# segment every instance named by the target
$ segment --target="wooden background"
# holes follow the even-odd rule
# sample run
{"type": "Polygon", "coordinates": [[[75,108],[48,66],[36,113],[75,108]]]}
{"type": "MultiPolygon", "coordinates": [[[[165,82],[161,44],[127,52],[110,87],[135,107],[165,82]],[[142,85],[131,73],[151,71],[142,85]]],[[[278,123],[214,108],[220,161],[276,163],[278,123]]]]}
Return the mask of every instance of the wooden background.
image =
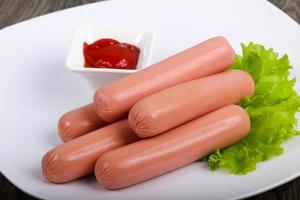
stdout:
{"type": "MultiPolygon", "coordinates": [[[[0,0],[0,29],[5,27],[27,19],[63,9],[85,4],[95,2],[98,0],[0,0]]],[[[300,177],[284,185],[267,192],[257,195],[248,199],[273,200],[300,200],[300,177]]],[[[12,184],[0,173],[0,200],[33,200],[35,199],[27,195],[18,189],[12,184]]],[[[296,21],[300,24],[300,0],[268,0],[286,13],[296,21]]]]}

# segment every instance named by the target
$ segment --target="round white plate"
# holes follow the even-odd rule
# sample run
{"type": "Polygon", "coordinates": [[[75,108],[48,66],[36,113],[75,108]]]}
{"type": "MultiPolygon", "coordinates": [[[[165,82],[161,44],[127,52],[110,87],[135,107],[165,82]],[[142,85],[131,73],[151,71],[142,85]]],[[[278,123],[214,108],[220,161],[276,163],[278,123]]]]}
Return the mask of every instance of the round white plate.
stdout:
{"type": "MultiPolygon", "coordinates": [[[[33,19],[4,29],[0,31],[0,155],[0,170],[11,182],[24,191],[34,196],[46,199],[70,199],[74,200],[87,199],[123,199],[226,199],[241,198],[263,191],[284,183],[300,175],[300,137],[295,137],[286,143],[285,153],[271,160],[260,164],[256,171],[244,176],[235,176],[221,170],[213,172],[208,170],[205,163],[196,163],[151,180],[126,189],[115,191],[109,191],[98,185],[93,177],[82,179],[68,184],[56,185],[45,181],[41,175],[40,162],[42,155],[48,150],[61,143],[57,136],[56,124],[58,117],[66,111],[91,101],[92,95],[83,79],[79,76],[68,71],[65,67],[66,55],[76,27],[86,23],[140,26],[156,29],[157,33],[157,42],[154,49],[153,63],[213,36],[222,35],[228,38],[239,54],[240,50],[239,43],[253,41],[272,47],[277,51],[288,54],[293,66],[300,66],[300,27],[287,16],[266,1],[258,0],[229,0],[225,1],[213,0],[209,1],[193,0],[112,0],[74,8],[33,19]]],[[[300,72],[298,67],[293,73],[299,76],[300,72]]]]}

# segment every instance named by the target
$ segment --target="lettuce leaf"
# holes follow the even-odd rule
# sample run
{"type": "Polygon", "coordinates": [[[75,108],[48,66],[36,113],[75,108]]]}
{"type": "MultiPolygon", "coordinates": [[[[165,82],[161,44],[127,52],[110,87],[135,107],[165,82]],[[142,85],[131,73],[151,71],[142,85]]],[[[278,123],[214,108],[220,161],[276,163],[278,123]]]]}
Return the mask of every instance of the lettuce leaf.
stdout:
{"type": "Polygon", "coordinates": [[[243,52],[241,56],[236,56],[236,61],[232,68],[246,71],[252,76],[255,82],[256,88],[254,96],[243,100],[239,103],[249,114],[251,121],[251,129],[249,134],[241,141],[223,150],[216,150],[204,159],[208,161],[209,168],[212,170],[219,168],[225,168],[234,174],[243,175],[256,169],[256,163],[267,160],[282,153],[283,151],[282,143],[289,138],[300,133],[294,129],[297,122],[295,113],[299,111],[300,105],[300,99],[293,88],[297,79],[288,79],[289,71],[292,67],[289,63],[288,55],[279,58],[277,53],[270,49],[266,49],[261,45],[250,42],[248,46],[241,44],[243,52]]]}

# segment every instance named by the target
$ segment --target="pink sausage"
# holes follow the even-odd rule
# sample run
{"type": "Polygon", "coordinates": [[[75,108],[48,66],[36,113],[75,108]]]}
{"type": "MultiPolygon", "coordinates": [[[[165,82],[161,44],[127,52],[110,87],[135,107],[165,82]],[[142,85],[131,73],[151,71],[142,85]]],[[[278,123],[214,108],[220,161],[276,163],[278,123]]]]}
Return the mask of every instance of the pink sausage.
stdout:
{"type": "Polygon", "coordinates": [[[176,85],[146,97],[133,106],[129,113],[128,119],[131,127],[139,137],[150,137],[169,130],[175,127],[198,117],[202,115],[227,105],[238,103],[244,97],[250,96],[254,93],[255,87],[254,83],[250,75],[243,71],[235,70],[221,73],[176,85]]]}
{"type": "Polygon", "coordinates": [[[62,183],[70,181],[92,173],[94,169],[94,166],[98,157],[104,153],[114,149],[126,145],[139,139],[137,137],[130,128],[128,124],[127,119],[121,121],[105,126],[105,127],[75,139],[65,143],[53,149],[43,156],[42,163],[42,171],[45,178],[52,182],[57,183],[62,183]]]}
{"type": "Polygon", "coordinates": [[[234,51],[226,39],[222,37],[215,37],[190,48],[184,51],[133,74],[105,85],[97,90],[94,97],[94,106],[95,110],[100,117],[102,119],[109,122],[115,121],[126,116],[133,105],[143,98],[151,94],[171,86],[187,81],[224,71],[227,68],[234,63],[235,54],[234,51]]]}
{"type": "Polygon", "coordinates": [[[92,104],[89,104],[76,109],[75,109],[64,114],[59,120],[58,125],[58,129],[59,137],[65,142],[73,139],[100,128],[107,124],[107,123],[100,118],[95,112],[92,104]]]}
{"type": "Polygon", "coordinates": [[[248,132],[250,128],[250,121],[248,115],[241,107],[234,105],[230,105],[210,113],[200,118],[194,120],[163,134],[151,138],[145,139],[139,141],[109,152],[102,155],[98,160],[95,167],[95,174],[98,182],[108,189],[117,189],[129,186],[163,174],[191,163],[203,157],[215,149],[227,147],[243,138],[248,132]]]}

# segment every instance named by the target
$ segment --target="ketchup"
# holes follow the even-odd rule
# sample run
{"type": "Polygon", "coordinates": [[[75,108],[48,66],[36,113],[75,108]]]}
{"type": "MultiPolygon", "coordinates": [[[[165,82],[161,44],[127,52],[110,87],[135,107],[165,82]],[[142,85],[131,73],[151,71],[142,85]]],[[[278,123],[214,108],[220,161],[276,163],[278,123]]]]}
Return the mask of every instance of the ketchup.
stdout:
{"type": "Polygon", "coordinates": [[[100,39],[91,44],[84,42],[83,49],[84,56],[85,60],[84,67],[95,68],[104,68],[125,69],[136,69],[139,56],[140,50],[139,48],[133,45],[125,43],[121,43],[116,40],[112,39],[100,39]]]}

